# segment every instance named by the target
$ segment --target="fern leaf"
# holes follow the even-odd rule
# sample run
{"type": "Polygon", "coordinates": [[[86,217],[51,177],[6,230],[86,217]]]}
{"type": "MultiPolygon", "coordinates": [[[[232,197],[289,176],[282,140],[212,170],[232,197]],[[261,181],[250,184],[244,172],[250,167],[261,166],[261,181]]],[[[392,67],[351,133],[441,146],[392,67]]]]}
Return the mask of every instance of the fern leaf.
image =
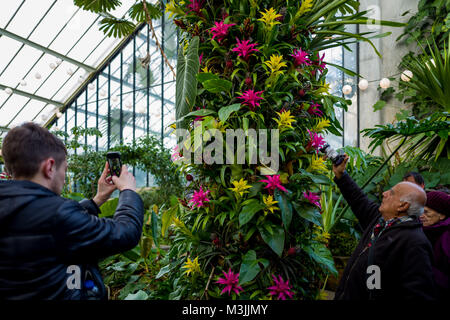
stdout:
{"type": "MultiPolygon", "coordinates": [[[[146,21],[145,10],[144,12],[143,2],[139,2],[134,5],[129,9],[128,13],[130,17],[131,18],[138,22],[144,22],[146,21]]],[[[152,4],[147,1],[146,2],[146,6],[149,12],[150,18],[153,19],[160,19],[163,13],[159,6],[159,3],[155,4],[152,4]]]]}

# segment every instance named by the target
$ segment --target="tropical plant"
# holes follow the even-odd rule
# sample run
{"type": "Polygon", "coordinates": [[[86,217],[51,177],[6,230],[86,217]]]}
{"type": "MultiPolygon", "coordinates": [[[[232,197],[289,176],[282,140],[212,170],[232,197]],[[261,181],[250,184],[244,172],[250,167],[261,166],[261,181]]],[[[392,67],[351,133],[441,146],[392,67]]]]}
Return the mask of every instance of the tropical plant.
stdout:
{"type": "MultiPolygon", "coordinates": [[[[326,82],[327,66],[322,50],[363,40],[373,45],[369,37],[384,36],[370,33],[354,34],[346,31],[345,24],[367,24],[366,12],[357,12],[359,2],[348,0],[303,1],[297,4],[286,1],[208,1],[189,0],[168,2],[166,9],[174,18],[174,23],[182,30],[177,69],[177,128],[200,132],[204,139],[201,147],[209,147],[210,132],[224,132],[228,129],[242,129],[243,135],[247,135],[251,129],[279,129],[279,148],[280,166],[278,172],[272,172],[260,162],[256,164],[219,164],[205,160],[198,164],[180,164],[180,170],[192,177],[183,197],[162,213],[162,231],[164,235],[173,227],[172,246],[168,255],[171,260],[158,274],[157,279],[164,277],[174,284],[170,299],[220,297],[267,298],[271,296],[271,289],[288,283],[286,294],[278,297],[292,297],[287,292],[295,291],[295,298],[312,299],[317,297],[319,285],[328,274],[337,274],[328,246],[328,240],[322,225],[320,198],[320,185],[332,183],[324,173],[327,167],[317,154],[324,141],[321,134],[328,132],[340,135],[342,129],[334,112],[334,107],[346,108],[349,101],[328,93],[329,86],[326,82]],[[187,274],[185,269],[201,271],[187,274]]],[[[176,159],[191,157],[183,148],[191,149],[198,144],[193,136],[175,149],[176,159]]],[[[240,148],[249,150],[256,143],[245,139],[240,148]]],[[[381,21],[375,23],[398,26],[402,24],[381,21]]]]}

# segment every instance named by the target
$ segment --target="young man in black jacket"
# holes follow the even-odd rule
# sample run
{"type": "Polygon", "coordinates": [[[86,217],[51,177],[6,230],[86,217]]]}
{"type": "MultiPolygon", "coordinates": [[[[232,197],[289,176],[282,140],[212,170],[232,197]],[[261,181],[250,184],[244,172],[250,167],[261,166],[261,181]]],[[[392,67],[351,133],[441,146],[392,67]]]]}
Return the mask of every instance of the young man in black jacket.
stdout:
{"type": "Polygon", "coordinates": [[[99,180],[97,193],[93,200],[84,200],[80,203],[60,197],[65,181],[67,166],[66,158],[67,152],[63,143],[46,129],[32,123],[26,123],[9,131],[4,140],[2,151],[7,171],[14,179],[9,181],[0,181],[0,299],[65,299],[76,300],[93,298],[98,299],[107,299],[106,290],[97,267],[97,259],[128,250],[136,246],[141,236],[143,220],[143,203],[136,191],[136,181],[124,165],[120,176],[108,177],[109,168],[107,163],[99,180]],[[120,190],[118,207],[112,219],[98,218],[99,208],[111,195],[115,189],[120,190]]]}
{"type": "Polygon", "coordinates": [[[346,155],[344,162],[338,166],[333,166],[335,181],[360,223],[364,231],[357,247],[347,264],[335,296],[335,300],[366,300],[370,299],[395,301],[399,299],[413,299],[430,300],[435,299],[435,289],[432,276],[432,249],[429,242],[423,232],[421,224],[417,218],[422,214],[426,199],[426,194],[422,188],[410,182],[400,182],[391,189],[383,193],[383,202],[379,205],[371,201],[344,170],[349,157],[346,155]]]}

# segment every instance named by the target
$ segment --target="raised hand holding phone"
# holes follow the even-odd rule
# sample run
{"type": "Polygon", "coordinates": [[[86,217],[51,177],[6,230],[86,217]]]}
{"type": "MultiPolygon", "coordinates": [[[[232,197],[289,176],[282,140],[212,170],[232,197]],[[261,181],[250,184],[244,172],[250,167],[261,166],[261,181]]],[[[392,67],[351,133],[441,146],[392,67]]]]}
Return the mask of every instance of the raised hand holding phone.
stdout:
{"type": "Polygon", "coordinates": [[[119,177],[115,176],[112,176],[112,180],[116,187],[121,191],[128,189],[131,190],[136,191],[136,182],[135,178],[132,173],[128,171],[127,167],[124,164],[121,169],[121,173],[119,177]]]}

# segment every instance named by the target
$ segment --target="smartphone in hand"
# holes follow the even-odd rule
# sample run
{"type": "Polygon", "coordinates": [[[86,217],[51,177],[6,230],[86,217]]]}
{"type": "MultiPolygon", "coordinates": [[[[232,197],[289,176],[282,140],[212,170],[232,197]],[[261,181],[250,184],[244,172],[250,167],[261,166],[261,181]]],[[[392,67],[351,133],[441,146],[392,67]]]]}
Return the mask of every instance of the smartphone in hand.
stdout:
{"type": "Polygon", "coordinates": [[[108,152],[107,155],[107,160],[109,165],[110,175],[112,176],[114,175],[118,177],[120,176],[121,172],[122,165],[120,152],[108,152]]]}

